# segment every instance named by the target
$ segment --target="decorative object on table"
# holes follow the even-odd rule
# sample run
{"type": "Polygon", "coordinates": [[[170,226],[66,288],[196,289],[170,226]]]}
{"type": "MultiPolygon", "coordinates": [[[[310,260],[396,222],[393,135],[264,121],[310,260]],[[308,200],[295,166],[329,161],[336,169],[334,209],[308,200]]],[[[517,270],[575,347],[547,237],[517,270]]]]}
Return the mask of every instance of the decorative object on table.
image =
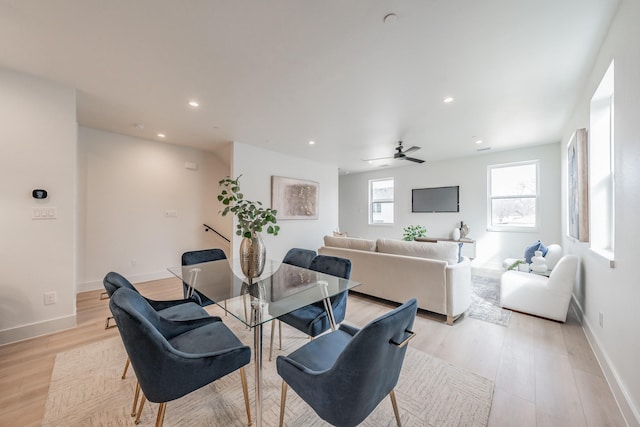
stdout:
{"type": "Polygon", "coordinates": [[[469,226],[461,221],[460,224],[460,238],[463,239],[467,238],[469,234],[470,230],[469,226]]]}
{"type": "Polygon", "coordinates": [[[452,240],[459,241],[461,237],[461,230],[458,228],[454,228],[451,235],[452,240]]]}
{"type": "Polygon", "coordinates": [[[567,163],[568,201],[567,232],[569,236],[576,239],[581,242],[589,242],[588,173],[587,167],[588,163],[587,138],[587,132],[585,128],[575,130],[567,146],[567,163]]]}
{"type": "Polygon", "coordinates": [[[403,240],[408,241],[413,241],[418,238],[422,238],[426,237],[427,230],[425,226],[419,225],[411,225],[404,228],[403,240]]]}
{"type": "Polygon", "coordinates": [[[319,182],[276,176],[272,176],[271,182],[272,186],[272,207],[280,213],[279,219],[283,220],[294,219],[318,219],[319,197],[319,182]]]}
{"type": "Polygon", "coordinates": [[[276,223],[277,210],[269,208],[263,208],[260,201],[253,202],[245,199],[239,184],[240,175],[235,180],[227,176],[218,183],[223,189],[216,198],[226,206],[221,212],[222,217],[230,212],[234,214],[238,220],[236,234],[244,237],[240,247],[240,262],[242,270],[248,279],[253,279],[263,273],[266,257],[266,249],[260,234],[266,226],[267,233],[276,236],[280,228],[276,223]]]}
{"type": "Polygon", "coordinates": [[[515,270],[522,271],[521,268],[521,266],[526,266],[526,267],[528,271],[528,265],[525,261],[521,259],[517,259],[511,264],[507,267],[507,270],[515,270]]]}
{"type": "Polygon", "coordinates": [[[539,239],[538,241],[526,247],[524,253],[524,259],[526,263],[530,264],[532,261],[532,257],[534,256],[536,251],[542,252],[542,256],[546,256],[548,249],[539,239]]]}
{"type": "Polygon", "coordinates": [[[542,254],[542,251],[536,251],[534,256],[532,257],[530,267],[531,270],[538,273],[542,273],[546,272],[548,268],[546,262],[546,261],[542,254]]]}

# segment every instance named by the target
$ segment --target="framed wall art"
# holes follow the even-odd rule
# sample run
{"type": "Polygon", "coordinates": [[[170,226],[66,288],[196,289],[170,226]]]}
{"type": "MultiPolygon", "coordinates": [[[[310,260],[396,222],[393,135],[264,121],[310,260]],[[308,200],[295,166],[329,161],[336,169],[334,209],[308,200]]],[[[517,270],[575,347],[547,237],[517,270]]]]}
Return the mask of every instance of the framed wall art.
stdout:
{"type": "Polygon", "coordinates": [[[567,179],[568,201],[567,212],[568,216],[567,221],[567,234],[571,237],[581,242],[589,242],[589,218],[588,195],[588,164],[587,131],[583,128],[575,131],[570,140],[567,147],[567,179]]]}
{"type": "Polygon", "coordinates": [[[272,176],[272,209],[278,210],[277,220],[306,219],[318,219],[319,199],[319,183],[300,179],[272,176]]]}

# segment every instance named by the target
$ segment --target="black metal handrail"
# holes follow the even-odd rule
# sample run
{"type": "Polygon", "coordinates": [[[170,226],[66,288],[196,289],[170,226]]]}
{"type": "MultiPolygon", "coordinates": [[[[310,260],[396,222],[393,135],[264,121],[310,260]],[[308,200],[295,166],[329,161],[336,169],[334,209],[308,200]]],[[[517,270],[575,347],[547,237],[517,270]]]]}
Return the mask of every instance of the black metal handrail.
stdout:
{"type": "Polygon", "coordinates": [[[205,228],[205,232],[212,231],[225,240],[230,243],[230,240],[226,237],[207,224],[203,224],[203,225],[205,228]]]}

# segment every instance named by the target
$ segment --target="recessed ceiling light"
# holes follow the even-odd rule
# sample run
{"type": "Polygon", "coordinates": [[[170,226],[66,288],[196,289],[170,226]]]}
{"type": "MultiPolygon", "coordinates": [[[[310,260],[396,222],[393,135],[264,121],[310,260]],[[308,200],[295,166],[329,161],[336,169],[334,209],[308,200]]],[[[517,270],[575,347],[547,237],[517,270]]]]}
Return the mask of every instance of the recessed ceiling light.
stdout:
{"type": "Polygon", "coordinates": [[[310,145],[315,145],[315,141],[311,140],[307,143],[310,145]]]}
{"type": "Polygon", "coordinates": [[[193,100],[191,101],[189,101],[188,105],[195,108],[195,107],[199,107],[199,103],[197,101],[193,100]]]}
{"type": "Polygon", "coordinates": [[[454,98],[452,97],[445,97],[443,100],[444,103],[450,103],[454,101],[454,98]]]}
{"type": "Polygon", "coordinates": [[[166,138],[166,134],[162,133],[158,133],[157,136],[160,138],[166,138]]]}

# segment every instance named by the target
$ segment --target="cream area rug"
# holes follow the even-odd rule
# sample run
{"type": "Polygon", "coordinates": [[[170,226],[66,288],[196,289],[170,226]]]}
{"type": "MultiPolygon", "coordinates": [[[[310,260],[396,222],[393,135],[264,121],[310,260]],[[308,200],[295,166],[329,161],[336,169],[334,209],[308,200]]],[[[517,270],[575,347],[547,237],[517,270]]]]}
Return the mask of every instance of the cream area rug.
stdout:
{"type": "MultiPolygon", "coordinates": [[[[132,369],[124,381],[120,377],[127,357],[120,338],[115,337],[58,354],[55,361],[42,426],[134,426],[134,420],[130,415],[136,381],[132,369]]],[[[492,381],[409,347],[396,391],[403,426],[487,426],[494,387],[492,381]]],[[[239,372],[235,372],[184,397],[167,403],[164,426],[247,426],[239,372]]],[[[275,361],[268,362],[268,326],[265,335],[265,359],[263,363],[263,427],[278,426],[281,385],[281,380],[275,369],[275,361]]],[[[328,425],[289,388],[284,425],[291,427],[316,427],[328,425]]],[[[375,427],[396,425],[390,399],[386,397],[361,425],[375,427]]],[[[143,411],[140,426],[154,426],[158,404],[147,402],[143,411]]],[[[255,425],[254,365],[252,360],[245,368],[249,388],[253,420],[255,425]]],[[[285,332],[282,350],[276,354],[287,354],[307,341],[298,337],[288,337],[285,332]]],[[[234,331],[242,341],[251,346],[252,331],[236,327],[234,331]]],[[[230,327],[237,322],[224,320],[230,327]]]]}

